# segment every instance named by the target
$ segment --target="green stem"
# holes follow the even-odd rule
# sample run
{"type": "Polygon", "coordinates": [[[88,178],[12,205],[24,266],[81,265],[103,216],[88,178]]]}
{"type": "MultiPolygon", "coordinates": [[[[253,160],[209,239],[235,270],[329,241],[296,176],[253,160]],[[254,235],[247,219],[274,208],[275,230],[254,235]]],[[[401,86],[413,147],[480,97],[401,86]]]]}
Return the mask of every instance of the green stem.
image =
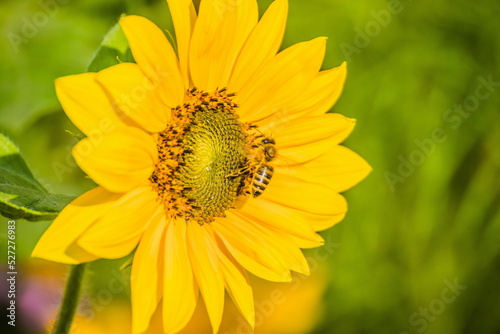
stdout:
{"type": "Polygon", "coordinates": [[[64,294],[62,304],[60,308],[59,315],[53,329],[52,334],[66,334],[70,332],[72,321],[78,305],[79,296],[85,268],[85,264],[80,264],[78,265],[72,266],[64,294]]]}

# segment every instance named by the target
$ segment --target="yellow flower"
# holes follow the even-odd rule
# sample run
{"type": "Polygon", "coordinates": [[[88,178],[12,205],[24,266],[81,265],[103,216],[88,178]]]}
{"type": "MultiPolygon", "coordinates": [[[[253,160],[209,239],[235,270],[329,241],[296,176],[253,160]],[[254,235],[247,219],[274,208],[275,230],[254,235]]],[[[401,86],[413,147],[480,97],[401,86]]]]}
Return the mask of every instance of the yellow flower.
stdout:
{"type": "Polygon", "coordinates": [[[325,114],[339,98],[346,75],[346,65],[320,72],[327,39],[319,38],[294,45],[278,53],[284,32],[288,7],[287,0],[274,0],[259,22],[256,0],[202,0],[198,15],[190,0],[168,0],[177,38],[177,54],[161,30],[147,19],[137,16],[125,16],[120,22],[137,63],[122,63],[97,73],[88,73],[61,78],[56,81],[57,95],[68,117],[87,136],[74,147],[73,154],[78,164],[99,186],[76,199],[63,210],[37,244],[32,255],[54,261],[73,264],[104,258],[121,258],[136,249],[132,267],[132,289],[133,333],[146,332],[154,311],[161,306],[165,333],[176,333],[190,320],[200,293],[206,305],[213,331],[217,332],[221,322],[225,289],[250,325],[255,322],[252,292],[245,270],[270,281],[285,282],[291,279],[290,270],[308,275],[308,265],[300,249],[321,246],[324,240],[315,232],[330,227],[342,219],[347,211],[346,201],[339,193],[351,188],[369,173],[371,167],[361,158],[340,144],[354,128],[354,121],[338,114],[325,114]]]}

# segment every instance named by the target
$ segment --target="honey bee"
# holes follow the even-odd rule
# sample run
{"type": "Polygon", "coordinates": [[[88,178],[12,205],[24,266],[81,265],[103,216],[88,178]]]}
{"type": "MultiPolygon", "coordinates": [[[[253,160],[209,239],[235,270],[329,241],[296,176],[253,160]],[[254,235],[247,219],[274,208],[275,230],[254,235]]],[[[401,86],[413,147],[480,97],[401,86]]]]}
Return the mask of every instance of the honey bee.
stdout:
{"type": "Polygon", "coordinates": [[[257,160],[252,178],[251,185],[251,193],[253,197],[257,197],[261,195],[265,190],[269,184],[271,180],[274,173],[274,169],[271,165],[271,162],[275,159],[277,155],[277,151],[275,145],[275,141],[271,138],[263,136],[259,136],[257,142],[251,146],[255,149],[261,149],[260,156],[257,160]]]}
{"type": "Polygon", "coordinates": [[[250,143],[249,151],[246,166],[245,166],[230,174],[226,175],[227,178],[236,177],[241,175],[245,175],[241,185],[240,194],[252,194],[254,198],[260,196],[265,191],[271,180],[274,173],[274,169],[271,165],[271,162],[274,161],[277,156],[277,151],[274,139],[267,137],[262,134],[254,136],[250,143]]]}

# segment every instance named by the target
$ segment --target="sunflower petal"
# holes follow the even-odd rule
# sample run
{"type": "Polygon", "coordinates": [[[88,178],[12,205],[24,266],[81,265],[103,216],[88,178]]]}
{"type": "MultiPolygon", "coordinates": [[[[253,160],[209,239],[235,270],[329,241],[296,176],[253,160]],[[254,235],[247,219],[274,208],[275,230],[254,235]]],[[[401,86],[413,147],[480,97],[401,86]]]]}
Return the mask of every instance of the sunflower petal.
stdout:
{"type": "Polygon", "coordinates": [[[338,144],[350,134],[354,128],[355,120],[347,118],[339,114],[323,114],[323,115],[300,118],[291,121],[273,134],[276,139],[278,149],[304,145],[329,138],[333,143],[338,144]]]}
{"type": "MultiPolygon", "coordinates": [[[[342,212],[334,215],[321,215],[305,213],[305,214],[310,216],[310,221],[315,231],[322,231],[330,228],[336,224],[343,220],[346,215],[346,212],[342,212]]],[[[309,247],[305,247],[303,248],[307,248],[309,247]]]]}
{"type": "Polygon", "coordinates": [[[275,0],[269,7],[251,33],[244,45],[236,63],[228,86],[230,91],[238,92],[251,76],[255,73],[257,69],[275,56],[282,42],[285,29],[288,12],[288,0],[275,0]]]}
{"type": "Polygon", "coordinates": [[[152,82],[160,85],[162,93],[161,96],[165,104],[170,107],[174,107],[180,105],[184,98],[184,84],[179,69],[177,57],[172,47],[164,34],[154,23],[143,17],[132,15],[120,18],[120,23],[130,45],[134,58],[141,69],[149,78],[152,82]]]}
{"type": "Polygon", "coordinates": [[[57,96],[65,112],[73,123],[87,136],[101,135],[112,131],[118,126],[124,125],[123,124],[105,93],[95,79],[97,73],[85,73],[83,74],[68,76],[56,79],[55,84],[57,96]]]}
{"type": "Polygon", "coordinates": [[[345,62],[338,67],[332,69],[319,72],[307,88],[300,94],[295,97],[286,107],[286,113],[290,115],[298,115],[309,116],[322,115],[329,111],[339,98],[342,92],[347,74],[347,67],[345,62]]]}
{"type": "Polygon", "coordinates": [[[320,68],[323,60],[325,50],[326,38],[320,37],[307,42],[298,43],[290,47],[279,53],[256,71],[253,75],[241,89],[235,100],[240,106],[239,111],[242,121],[256,122],[278,112],[282,112],[289,102],[292,99],[304,89],[313,80],[320,68]]]}
{"type": "Polygon", "coordinates": [[[176,36],[178,56],[179,57],[180,69],[184,82],[184,88],[189,90],[190,84],[188,64],[189,47],[191,36],[197,16],[195,8],[191,0],[167,0],[175,30],[176,36]]]}
{"type": "Polygon", "coordinates": [[[296,176],[289,175],[276,171],[272,179],[272,183],[261,196],[262,198],[272,202],[280,204],[286,207],[292,208],[306,212],[321,215],[338,215],[347,211],[347,205],[345,199],[334,190],[323,183],[307,183],[296,176]]]}
{"type": "Polygon", "coordinates": [[[126,192],[138,186],[147,180],[153,171],[157,154],[156,145],[153,137],[136,128],[128,127],[123,126],[108,134],[99,140],[92,138],[86,138],[80,141],[73,149],[73,154],[78,165],[96,182],[112,192],[126,192]]]}
{"type": "Polygon", "coordinates": [[[98,73],[96,79],[102,85],[104,90],[109,93],[113,100],[113,104],[125,114],[131,118],[145,130],[151,132],[160,132],[165,128],[169,112],[169,108],[163,104],[157,95],[157,89],[158,85],[154,83],[142,72],[137,64],[129,63],[122,63],[104,70],[98,73]]]}
{"type": "Polygon", "coordinates": [[[347,118],[339,114],[325,114],[323,115],[293,119],[286,123],[283,123],[278,126],[271,127],[263,130],[272,133],[276,140],[279,155],[276,164],[293,164],[302,163],[315,158],[325,153],[347,138],[354,128],[356,120],[347,118]]]}
{"type": "Polygon", "coordinates": [[[326,153],[307,163],[287,168],[278,168],[281,173],[298,176],[306,182],[326,184],[337,192],[343,192],[353,187],[366,177],[370,173],[371,168],[364,159],[349,149],[343,146],[336,145],[326,153]]]}
{"type": "Polygon", "coordinates": [[[156,223],[152,223],[147,229],[142,237],[134,257],[131,276],[131,296],[133,333],[142,333],[148,328],[151,318],[158,306],[163,294],[163,258],[164,240],[166,221],[164,217],[156,223]]]}
{"type": "Polygon", "coordinates": [[[224,283],[221,271],[218,261],[213,236],[208,234],[206,228],[197,224],[188,224],[188,250],[195,277],[206,306],[214,334],[217,333],[221,323],[224,306],[224,283]]]}
{"type": "Polygon", "coordinates": [[[191,76],[195,86],[206,91],[210,91],[227,86],[236,59],[246,39],[258,21],[257,1],[253,0],[228,1],[224,0],[205,0],[200,3],[199,15],[194,28],[190,48],[190,64],[191,76]]]}
{"type": "Polygon", "coordinates": [[[79,246],[78,246],[76,241],[75,241],[70,245],[68,246],[65,252],[65,253],[69,258],[78,259],[79,263],[90,262],[98,259],[99,257],[95,255],[88,252],[79,246]]]}
{"type": "Polygon", "coordinates": [[[324,244],[324,240],[320,235],[316,234],[307,216],[301,211],[286,207],[266,200],[261,198],[254,199],[256,200],[249,199],[241,209],[245,214],[258,220],[265,224],[269,225],[285,234],[294,236],[297,240],[301,240],[310,247],[317,247],[324,244]]]}
{"type": "Polygon", "coordinates": [[[97,187],[80,196],[65,207],[43,235],[35,247],[32,256],[63,263],[72,264],[82,263],[88,261],[88,256],[80,251],[73,249],[72,256],[68,255],[66,251],[71,247],[76,239],[95,221],[105,214],[114,203],[119,200],[120,194],[110,193],[102,187],[97,187]],[[78,254],[82,254],[84,258],[79,257],[78,254]]]}
{"type": "Polygon", "coordinates": [[[297,246],[292,241],[253,221],[248,217],[236,211],[226,211],[227,218],[220,219],[213,223],[211,225],[222,240],[227,248],[239,263],[240,263],[248,270],[260,277],[273,281],[291,281],[289,269],[304,273],[308,273],[308,268],[302,254],[297,246]]]}
{"type": "Polygon", "coordinates": [[[164,291],[163,304],[163,324],[165,333],[175,333],[181,330],[188,322],[192,315],[196,305],[198,293],[194,279],[191,263],[188,255],[186,235],[186,222],[181,220],[170,221],[166,229],[165,243],[164,282],[163,287],[164,291]]]}
{"type": "Polygon", "coordinates": [[[240,219],[222,219],[222,217],[209,225],[222,240],[229,251],[239,263],[255,275],[271,281],[280,282],[286,282],[291,280],[291,276],[289,270],[278,255],[274,252],[269,252],[267,248],[269,246],[273,250],[273,246],[268,244],[266,240],[260,237],[260,234],[244,224],[240,219]]]}
{"type": "Polygon", "coordinates": [[[123,257],[130,253],[137,245],[144,231],[150,223],[155,223],[161,216],[163,207],[156,203],[157,193],[152,190],[150,184],[136,189],[126,194],[118,201],[100,218],[85,231],[80,237],[77,242],[80,247],[90,253],[102,258],[106,258],[110,259],[123,257]]]}
{"type": "Polygon", "coordinates": [[[271,243],[275,245],[277,252],[289,269],[309,276],[309,266],[303,254],[297,245],[289,235],[285,234],[271,226],[267,226],[263,222],[245,214],[238,210],[236,210],[229,212],[233,214],[232,218],[238,217],[243,221],[250,225],[271,243]]]}
{"type": "Polygon", "coordinates": [[[224,245],[220,245],[217,249],[217,253],[221,270],[223,275],[226,289],[240,312],[245,318],[249,325],[253,328],[255,323],[255,316],[253,292],[245,271],[234,259],[227,250],[224,245]]]}

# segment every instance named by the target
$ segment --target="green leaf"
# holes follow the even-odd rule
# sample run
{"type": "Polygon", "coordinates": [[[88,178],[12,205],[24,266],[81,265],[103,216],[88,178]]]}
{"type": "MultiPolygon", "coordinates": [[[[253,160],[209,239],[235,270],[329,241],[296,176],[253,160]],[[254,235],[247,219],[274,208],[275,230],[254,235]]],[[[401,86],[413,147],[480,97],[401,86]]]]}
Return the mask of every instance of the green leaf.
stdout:
{"type": "Polygon", "coordinates": [[[104,39],[93,58],[88,67],[86,72],[97,72],[108,67],[115,65],[121,62],[135,62],[133,57],[127,40],[118,22],[110,30],[106,35],[104,39]]]}
{"type": "Polygon", "coordinates": [[[35,178],[22,157],[18,148],[4,135],[0,134],[0,214],[11,219],[25,219],[31,221],[44,221],[54,219],[58,214],[75,197],[59,194],[50,194],[35,178]]]}

